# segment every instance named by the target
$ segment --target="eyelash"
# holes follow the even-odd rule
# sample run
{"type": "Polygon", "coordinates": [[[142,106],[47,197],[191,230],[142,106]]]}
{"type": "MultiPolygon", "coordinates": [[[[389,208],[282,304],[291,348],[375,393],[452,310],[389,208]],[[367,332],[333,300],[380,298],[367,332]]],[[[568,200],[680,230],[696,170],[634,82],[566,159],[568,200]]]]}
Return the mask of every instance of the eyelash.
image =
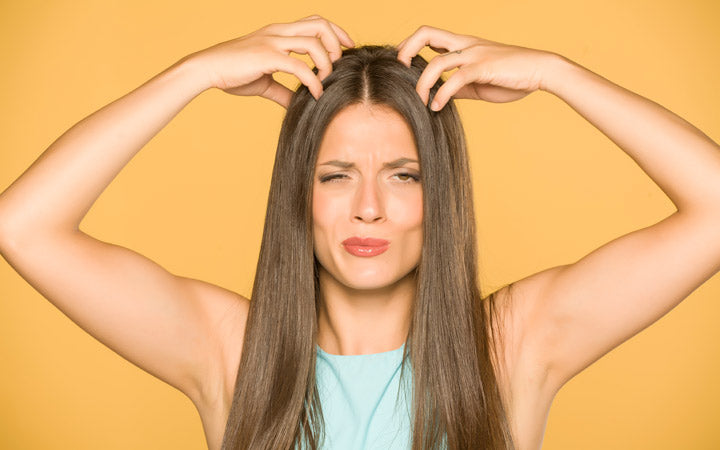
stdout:
{"type": "MultiPolygon", "coordinates": [[[[395,174],[395,176],[405,176],[409,177],[414,181],[405,181],[402,183],[407,183],[418,182],[420,181],[420,177],[416,175],[409,173],[400,172],[395,174]]],[[[320,178],[320,182],[323,183],[339,178],[347,176],[343,174],[334,174],[326,176],[320,178]]]]}

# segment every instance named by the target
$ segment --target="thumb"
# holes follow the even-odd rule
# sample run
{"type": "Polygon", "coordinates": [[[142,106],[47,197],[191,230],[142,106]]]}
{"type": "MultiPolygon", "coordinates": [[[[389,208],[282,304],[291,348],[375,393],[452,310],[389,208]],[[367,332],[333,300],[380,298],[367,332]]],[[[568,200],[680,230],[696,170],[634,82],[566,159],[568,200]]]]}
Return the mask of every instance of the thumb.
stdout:
{"type": "Polygon", "coordinates": [[[294,92],[283,85],[274,80],[272,80],[266,91],[260,96],[271,100],[277,103],[287,109],[291,100],[291,98],[294,92]]]}

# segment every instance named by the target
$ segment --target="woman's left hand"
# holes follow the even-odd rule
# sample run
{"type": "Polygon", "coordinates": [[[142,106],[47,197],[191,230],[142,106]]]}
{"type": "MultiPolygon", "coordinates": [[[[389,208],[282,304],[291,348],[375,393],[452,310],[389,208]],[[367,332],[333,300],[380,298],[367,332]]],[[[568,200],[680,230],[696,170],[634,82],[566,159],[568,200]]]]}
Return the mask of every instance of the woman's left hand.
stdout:
{"type": "Polygon", "coordinates": [[[430,89],[444,72],[458,68],[437,91],[434,100],[439,106],[433,110],[439,110],[452,98],[479,99],[491,102],[500,103],[518,100],[539,89],[544,89],[545,68],[557,54],[549,52],[495,42],[469,35],[461,35],[437,28],[424,25],[398,45],[398,59],[409,67],[411,58],[427,45],[436,52],[443,53],[430,60],[418,81],[416,89],[423,102],[427,105],[430,89]]]}

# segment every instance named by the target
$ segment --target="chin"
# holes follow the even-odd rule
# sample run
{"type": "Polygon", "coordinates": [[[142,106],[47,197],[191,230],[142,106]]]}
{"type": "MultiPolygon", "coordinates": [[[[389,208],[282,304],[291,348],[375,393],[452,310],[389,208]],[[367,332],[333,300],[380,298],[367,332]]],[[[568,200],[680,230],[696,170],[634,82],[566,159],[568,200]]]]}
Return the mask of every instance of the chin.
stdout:
{"type": "Polygon", "coordinates": [[[376,290],[383,289],[391,285],[396,281],[384,279],[380,279],[380,277],[373,278],[369,277],[364,279],[353,278],[344,280],[343,284],[349,288],[359,290],[376,290]]]}
{"type": "Polygon", "coordinates": [[[393,273],[388,270],[378,270],[377,268],[370,270],[366,270],[360,273],[358,272],[343,274],[338,274],[342,278],[334,277],[341,283],[349,288],[361,290],[371,290],[382,289],[397,284],[407,277],[413,274],[414,270],[412,270],[408,273],[393,273]]]}

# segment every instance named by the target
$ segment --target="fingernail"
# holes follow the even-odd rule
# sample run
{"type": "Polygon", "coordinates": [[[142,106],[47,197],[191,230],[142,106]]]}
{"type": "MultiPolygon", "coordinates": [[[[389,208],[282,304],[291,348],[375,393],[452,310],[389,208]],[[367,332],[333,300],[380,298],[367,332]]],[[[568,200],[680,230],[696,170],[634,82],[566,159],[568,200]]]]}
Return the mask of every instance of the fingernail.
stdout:
{"type": "Polygon", "coordinates": [[[434,100],[431,104],[430,108],[435,111],[439,110],[439,104],[438,102],[434,100]]]}

